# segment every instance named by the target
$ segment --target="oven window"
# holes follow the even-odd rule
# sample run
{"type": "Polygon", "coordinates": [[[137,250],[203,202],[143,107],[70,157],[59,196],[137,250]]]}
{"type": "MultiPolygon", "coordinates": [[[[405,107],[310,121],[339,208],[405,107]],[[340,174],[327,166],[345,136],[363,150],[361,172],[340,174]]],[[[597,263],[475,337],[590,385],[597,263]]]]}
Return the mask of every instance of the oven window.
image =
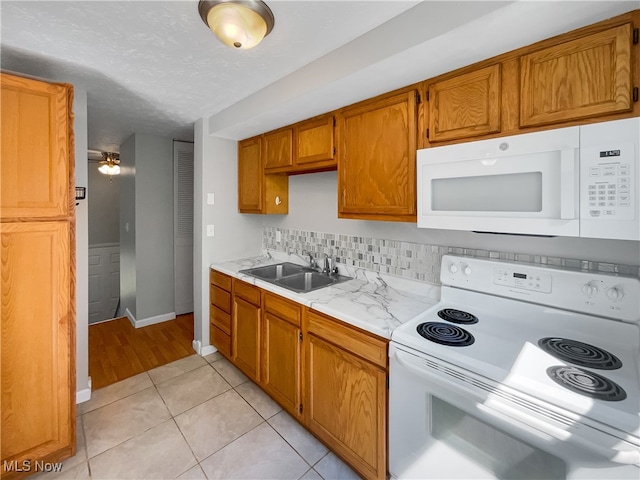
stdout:
{"type": "Polygon", "coordinates": [[[542,172],[528,172],[508,174],[432,179],[431,184],[431,206],[433,211],[467,211],[490,212],[542,212],[542,172]]]}
{"type": "Polygon", "coordinates": [[[444,443],[468,459],[476,466],[488,472],[499,479],[566,479],[566,465],[562,460],[546,452],[528,444],[468,414],[462,410],[431,395],[431,433],[434,438],[444,443]]]}

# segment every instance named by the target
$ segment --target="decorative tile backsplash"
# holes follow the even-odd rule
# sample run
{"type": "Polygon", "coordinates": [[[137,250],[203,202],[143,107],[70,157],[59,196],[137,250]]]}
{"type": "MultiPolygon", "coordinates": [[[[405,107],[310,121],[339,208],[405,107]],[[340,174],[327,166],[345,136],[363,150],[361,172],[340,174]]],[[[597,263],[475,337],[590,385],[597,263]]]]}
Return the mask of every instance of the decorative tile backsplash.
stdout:
{"type": "Polygon", "coordinates": [[[439,285],[441,255],[449,254],[554,266],[598,272],[617,273],[627,275],[640,276],[640,266],[623,265],[566,258],[443,246],[338,234],[278,228],[266,226],[263,230],[263,248],[273,250],[301,255],[303,250],[309,251],[316,257],[323,258],[325,254],[335,258],[337,262],[347,265],[428,282],[439,285]],[[281,240],[276,242],[276,234],[279,230],[281,240]]]}

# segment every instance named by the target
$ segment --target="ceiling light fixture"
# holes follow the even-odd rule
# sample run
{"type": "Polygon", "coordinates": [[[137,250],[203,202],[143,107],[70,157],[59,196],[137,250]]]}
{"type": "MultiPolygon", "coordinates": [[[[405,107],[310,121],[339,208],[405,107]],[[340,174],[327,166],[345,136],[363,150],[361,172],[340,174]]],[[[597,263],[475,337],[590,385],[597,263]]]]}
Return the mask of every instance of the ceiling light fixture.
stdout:
{"type": "Polygon", "coordinates": [[[264,2],[256,0],[199,0],[198,11],[203,21],[224,44],[231,47],[241,49],[249,49],[255,47],[264,37],[270,33],[274,25],[274,17],[272,12],[264,2]]]}
{"type": "Polygon", "coordinates": [[[102,154],[103,160],[99,163],[101,164],[98,169],[101,173],[112,176],[113,175],[120,175],[119,157],[119,153],[103,152],[102,154]]]}

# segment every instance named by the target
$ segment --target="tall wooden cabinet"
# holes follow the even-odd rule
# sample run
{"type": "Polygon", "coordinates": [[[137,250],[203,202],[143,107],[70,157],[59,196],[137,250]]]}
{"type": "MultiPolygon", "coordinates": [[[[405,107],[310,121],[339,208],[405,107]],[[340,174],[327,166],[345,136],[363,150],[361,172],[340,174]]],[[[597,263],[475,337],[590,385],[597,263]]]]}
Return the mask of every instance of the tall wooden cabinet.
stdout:
{"type": "Polygon", "coordinates": [[[2,73],[0,78],[1,88],[1,126],[2,130],[0,168],[2,172],[1,215],[1,294],[2,298],[1,335],[1,446],[2,478],[15,478],[29,474],[24,467],[26,460],[60,461],[75,454],[75,207],[73,166],[72,86],[46,83],[2,73]]]}

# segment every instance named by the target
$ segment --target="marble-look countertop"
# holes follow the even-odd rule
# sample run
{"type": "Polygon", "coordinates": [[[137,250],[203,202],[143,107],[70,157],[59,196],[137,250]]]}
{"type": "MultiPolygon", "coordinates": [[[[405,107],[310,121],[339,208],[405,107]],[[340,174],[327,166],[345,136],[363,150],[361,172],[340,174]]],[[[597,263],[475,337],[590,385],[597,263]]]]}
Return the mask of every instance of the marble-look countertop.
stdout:
{"type": "Polygon", "coordinates": [[[245,269],[288,261],[297,264],[306,265],[305,259],[297,255],[289,255],[278,252],[267,252],[263,255],[211,264],[211,268],[306,306],[382,337],[389,339],[393,330],[401,324],[414,318],[435,304],[440,298],[440,288],[435,285],[339,264],[339,274],[350,276],[353,280],[306,293],[297,293],[251,276],[238,272],[245,269]]]}

